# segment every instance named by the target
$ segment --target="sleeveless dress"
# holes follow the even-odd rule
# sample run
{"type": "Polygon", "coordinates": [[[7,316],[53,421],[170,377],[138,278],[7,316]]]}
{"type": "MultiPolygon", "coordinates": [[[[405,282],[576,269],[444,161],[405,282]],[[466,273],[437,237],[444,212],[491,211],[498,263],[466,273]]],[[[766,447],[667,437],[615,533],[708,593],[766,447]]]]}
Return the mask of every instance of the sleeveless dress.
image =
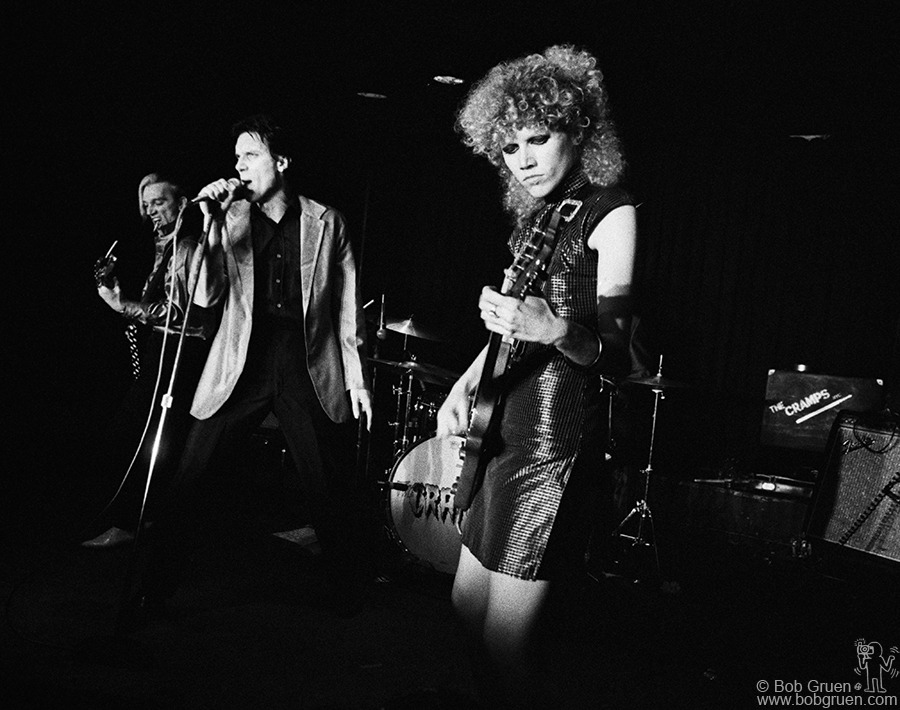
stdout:
{"type": "MultiPolygon", "coordinates": [[[[580,495],[586,480],[602,465],[604,443],[603,390],[604,376],[570,362],[554,347],[533,343],[518,343],[519,356],[507,370],[502,416],[495,440],[484,443],[491,451],[483,482],[461,524],[462,542],[487,569],[528,580],[552,578],[568,563],[567,556],[582,554],[575,540],[587,538],[582,529],[578,534],[578,515],[566,514],[578,508],[574,499],[580,495]]],[[[508,243],[515,254],[530,239],[533,228],[547,220],[551,209],[568,197],[583,202],[570,222],[560,222],[555,250],[542,292],[559,315],[597,331],[596,281],[598,253],[587,246],[588,237],[599,222],[616,207],[635,204],[629,194],[619,188],[593,187],[581,171],[567,177],[529,224],[513,232],[508,243]]]]}

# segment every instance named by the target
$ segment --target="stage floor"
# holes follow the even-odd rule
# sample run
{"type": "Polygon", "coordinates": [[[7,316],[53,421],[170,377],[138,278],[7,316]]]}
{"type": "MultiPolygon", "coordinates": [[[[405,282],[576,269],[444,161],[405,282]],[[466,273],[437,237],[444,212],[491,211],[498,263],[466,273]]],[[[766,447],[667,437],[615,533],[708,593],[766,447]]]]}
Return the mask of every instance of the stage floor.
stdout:
{"type": "MultiPolygon", "coordinates": [[[[80,547],[73,524],[79,503],[74,483],[52,495],[24,501],[2,543],[2,592],[5,605],[2,646],[5,706],[29,708],[242,708],[365,709],[473,707],[474,688],[466,644],[449,605],[450,578],[407,559],[385,537],[361,612],[348,619],[333,614],[324,598],[322,565],[300,545],[273,534],[296,522],[259,515],[200,553],[186,585],[172,601],[172,619],[155,622],[123,641],[110,638],[130,548],[94,552],[80,547]]],[[[595,551],[582,574],[550,609],[550,628],[564,650],[548,660],[546,682],[555,690],[559,708],[758,708],[759,688],[782,683],[858,684],[856,642],[880,642],[886,656],[898,643],[895,567],[863,564],[835,565],[815,554],[803,559],[790,556],[784,544],[678,522],[678,510],[667,509],[663,496],[654,505],[662,578],[654,580],[652,559],[616,559],[616,550],[595,551]]],[[[887,695],[900,695],[900,679],[884,675],[887,695]]]]}

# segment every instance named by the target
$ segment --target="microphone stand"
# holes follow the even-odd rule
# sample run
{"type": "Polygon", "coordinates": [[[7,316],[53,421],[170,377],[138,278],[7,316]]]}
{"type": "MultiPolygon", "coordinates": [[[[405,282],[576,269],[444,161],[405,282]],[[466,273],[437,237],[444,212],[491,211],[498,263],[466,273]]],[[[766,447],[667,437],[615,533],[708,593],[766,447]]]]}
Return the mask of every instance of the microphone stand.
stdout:
{"type": "MultiPolygon", "coordinates": [[[[160,401],[162,410],[158,424],[151,455],[138,522],[122,586],[112,635],[90,638],[78,643],[73,652],[79,662],[92,661],[102,661],[110,665],[131,668],[145,668],[154,661],[150,651],[141,643],[129,634],[127,615],[139,547],[140,535],[144,525],[144,517],[149,488],[156,465],[167,413],[174,399],[172,394],[191,308],[199,279],[199,273],[205,253],[211,224],[207,223],[204,227],[199,249],[189,278],[193,278],[193,284],[185,310],[167,391],[160,401]]],[[[160,356],[160,376],[163,369],[174,304],[174,261],[177,250],[177,240],[186,204],[180,210],[173,233],[173,244],[170,266],[173,271],[169,287],[167,313],[160,356]]],[[[126,477],[140,454],[136,453],[126,477]]]]}
{"type": "MultiPolygon", "coordinates": [[[[177,376],[187,327],[195,294],[199,281],[199,275],[208,244],[208,239],[212,224],[212,220],[205,220],[203,231],[197,255],[195,255],[188,281],[191,287],[185,308],[166,393],[160,399],[161,410],[152,449],[138,521],[120,596],[119,606],[113,634],[118,637],[127,633],[125,626],[137,558],[150,486],[155,470],[168,412],[174,401],[173,391],[177,376]]],[[[177,239],[185,206],[181,206],[173,236],[172,254],[170,260],[172,275],[169,288],[167,314],[160,357],[164,363],[174,304],[175,262],[178,244],[177,239]]]]}

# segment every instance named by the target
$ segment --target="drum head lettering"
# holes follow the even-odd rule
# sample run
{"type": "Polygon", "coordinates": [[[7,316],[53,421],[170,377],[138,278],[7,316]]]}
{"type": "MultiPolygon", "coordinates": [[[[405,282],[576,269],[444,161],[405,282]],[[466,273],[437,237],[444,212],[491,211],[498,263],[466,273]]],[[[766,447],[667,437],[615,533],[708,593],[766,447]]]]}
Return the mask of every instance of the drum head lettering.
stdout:
{"type": "Polygon", "coordinates": [[[461,537],[459,529],[464,513],[453,507],[453,485],[456,481],[461,463],[459,451],[463,441],[462,437],[433,438],[419,442],[407,451],[392,470],[389,510],[392,525],[404,547],[420,562],[439,571],[451,574],[455,573],[461,548],[461,537]]]}

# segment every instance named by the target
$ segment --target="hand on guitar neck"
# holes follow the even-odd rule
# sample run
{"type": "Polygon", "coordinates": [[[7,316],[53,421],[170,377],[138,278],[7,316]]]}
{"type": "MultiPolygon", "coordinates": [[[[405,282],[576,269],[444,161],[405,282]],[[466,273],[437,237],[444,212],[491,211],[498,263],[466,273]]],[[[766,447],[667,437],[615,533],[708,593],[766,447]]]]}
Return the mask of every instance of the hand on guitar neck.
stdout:
{"type": "Polygon", "coordinates": [[[96,285],[99,288],[103,287],[113,289],[116,280],[112,273],[118,258],[112,253],[117,244],[118,240],[112,243],[105,256],[95,262],[93,269],[93,273],[96,285]]]}
{"type": "Polygon", "coordinates": [[[116,278],[112,275],[116,262],[116,256],[110,256],[98,260],[94,265],[93,270],[94,277],[97,287],[113,288],[116,278]]]}
{"type": "MultiPolygon", "coordinates": [[[[546,302],[536,298],[524,303],[526,295],[534,284],[543,280],[556,246],[556,231],[559,221],[559,212],[555,211],[546,230],[535,230],[530,241],[524,245],[505,275],[502,295],[489,287],[483,290],[479,304],[482,310],[482,316],[490,333],[488,344],[480,357],[482,361],[467,430],[465,443],[459,451],[463,461],[454,498],[455,508],[466,511],[481,486],[487,461],[486,446],[499,422],[503,391],[500,380],[512,363],[514,339],[510,336],[522,327],[522,334],[537,340],[535,332],[542,332],[556,319],[546,302]]],[[[460,404],[457,396],[454,406],[458,410],[460,404]]]]}

